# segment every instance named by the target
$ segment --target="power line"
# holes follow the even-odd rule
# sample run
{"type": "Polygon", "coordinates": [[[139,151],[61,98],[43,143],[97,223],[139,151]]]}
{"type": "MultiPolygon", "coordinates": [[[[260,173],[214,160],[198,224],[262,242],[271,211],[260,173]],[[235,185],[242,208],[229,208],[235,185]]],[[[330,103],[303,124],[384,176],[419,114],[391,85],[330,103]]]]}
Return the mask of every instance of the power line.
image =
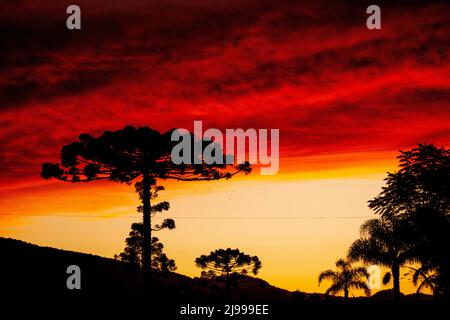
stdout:
{"type": "MultiPolygon", "coordinates": [[[[311,219],[315,220],[340,219],[369,219],[374,217],[364,216],[174,216],[170,217],[153,217],[157,219],[169,218],[173,219],[212,220],[232,220],[236,219],[243,220],[304,220],[311,219]]],[[[45,214],[11,213],[0,213],[0,216],[14,216],[21,217],[19,216],[30,217],[40,217],[83,218],[103,218],[108,219],[113,218],[136,219],[142,218],[142,216],[119,216],[97,215],[86,215],[64,214],[45,214]]]]}

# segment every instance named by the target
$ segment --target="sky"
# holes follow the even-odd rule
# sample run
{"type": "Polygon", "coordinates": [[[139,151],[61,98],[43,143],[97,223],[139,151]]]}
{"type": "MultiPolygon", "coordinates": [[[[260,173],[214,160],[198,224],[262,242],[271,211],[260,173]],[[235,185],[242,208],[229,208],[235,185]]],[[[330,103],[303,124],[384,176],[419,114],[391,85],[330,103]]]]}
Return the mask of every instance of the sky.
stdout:
{"type": "Polygon", "coordinates": [[[68,184],[40,179],[39,175],[42,162],[57,162],[61,147],[75,140],[81,132],[98,135],[107,130],[117,130],[127,125],[148,126],[163,131],[178,127],[192,129],[193,120],[202,120],[204,128],[280,129],[280,172],[274,176],[260,176],[257,172],[228,181],[195,183],[160,181],[167,188],[160,196],[172,204],[167,216],[176,217],[177,229],[158,233],[168,254],[176,260],[180,273],[192,276],[200,274],[193,263],[195,257],[221,247],[237,247],[261,258],[263,265],[260,276],[271,283],[290,290],[323,291],[325,287],[317,287],[318,272],[333,266],[357,237],[360,223],[373,216],[366,203],[380,192],[386,172],[395,170],[397,150],[410,148],[420,142],[450,146],[450,65],[449,61],[450,27],[449,5],[444,1],[380,1],[383,29],[370,31],[365,26],[367,4],[363,1],[237,1],[155,1],[131,0],[127,1],[81,0],[82,30],[68,31],[65,26],[67,1],[41,1],[21,0],[0,4],[0,31],[2,42],[0,57],[0,235],[40,244],[111,257],[122,250],[131,223],[140,219],[135,209],[139,202],[132,186],[110,183],[68,184]]]}

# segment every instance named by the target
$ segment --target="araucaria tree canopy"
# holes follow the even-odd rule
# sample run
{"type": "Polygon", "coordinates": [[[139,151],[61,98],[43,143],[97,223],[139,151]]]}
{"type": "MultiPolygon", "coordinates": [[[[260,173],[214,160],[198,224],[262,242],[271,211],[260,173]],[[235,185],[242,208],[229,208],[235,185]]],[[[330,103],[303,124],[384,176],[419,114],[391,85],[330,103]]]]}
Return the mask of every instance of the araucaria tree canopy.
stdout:
{"type": "MultiPolygon", "coordinates": [[[[174,164],[171,159],[171,151],[176,142],[171,141],[172,130],[162,133],[148,127],[135,127],[129,126],[116,131],[106,131],[97,138],[87,134],[81,134],[78,140],[65,146],[61,150],[61,163],[43,163],[41,176],[46,179],[55,178],[63,181],[74,182],[88,182],[96,180],[107,180],[115,182],[127,183],[138,182],[137,187],[141,195],[143,216],[144,238],[142,262],[144,270],[151,271],[151,187],[157,179],[171,179],[188,181],[228,179],[240,172],[249,173],[251,169],[248,163],[237,164],[233,165],[223,164],[207,164],[203,162],[193,161],[189,164],[174,164]]],[[[209,142],[208,145],[215,142],[209,142]]]]}

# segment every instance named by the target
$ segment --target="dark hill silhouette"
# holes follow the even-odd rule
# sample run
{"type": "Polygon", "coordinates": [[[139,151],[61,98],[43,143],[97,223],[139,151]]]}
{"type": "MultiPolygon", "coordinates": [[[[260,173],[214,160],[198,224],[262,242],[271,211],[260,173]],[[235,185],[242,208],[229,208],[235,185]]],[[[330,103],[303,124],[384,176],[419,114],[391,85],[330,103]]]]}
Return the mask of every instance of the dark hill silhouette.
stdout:
{"type": "Polygon", "coordinates": [[[411,314],[420,309],[438,306],[425,295],[416,295],[406,296],[400,309],[389,301],[379,298],[390,294],[381,292],[373,298],[355,298],[345,303],[341,297],[331,297],[315,293],[293,292],[275,287],[260,278],[244,277],[239,283],[239,289],[231,293],[230,300],[223,300],[224,282],[201,278],[192,278],[175,273],[170,273],[165,276],[155,276],[152,280],[151,297],[142,297],[142,274],[139,269],[123,262],[94,255],[38,246],[17,240],[0,237],[0,250],[2,258],[0,262],[0,295],[4,301],[8,298],[15,301],[36,302],[60,301],[59,304],[72,306],[76,300],[78,311],[87,309],[86,304],[98,308],[101,304],[103,312],[107,310],[125,309],[133,313],[133,305],[142,298],[146,303],[158,307],[151,309],[151,315],[161,315],[165,319],[178,319],[180,307],[187,304],[222,306],[227,303],[249,304],[270,304],[272,319],[286,319],[300,312],[312,312],[319,317],[323,316],[354,313],[356,308],[363,312],[369,310],[380,315],[393,306],[404,315],[411,314]],[[67,290],[66,285],[67,276],[66,271],[68,265],[79,265],[82,273],[81,290],[67,290]]]}
{"type": "MultiPolygon", "coordinates": [[[[142,274],[139,269],[121,261],[88,254],[39,246],[14,239],[0,238],[0,250],[2,257],[0,277],[1,281],[0,291],[10,294],[24,295],[24,293],[54,296],[66,295],[71,296],[95,296],[99,295],[124,296],[140,296],[142,292],[142,274]],[[69,276],[66,272],[68,265],[78,265],[81,270],[81,290],[67,290],[66,281],[69,276]]],[[[220,299],[221,294],[224,284],[218,281],[199,278],[192,278],[172,272],[162,276],[155,276],[152,284],[159,297],[170,296],[170,299],[197,301],[220,299]]],[[[248,299],[287,300],[292,299],[292,293],[286,290],[275,287],[260,279],[245,276],[239,283],[240,290],[232,295],[233,299],[248,299]]]]}
{"type": "MultiPolygon", "coordinates": [[[[2,260],[0,264],[0,275],[1,281],[0,292],[15,293],[22,295],[25,293],[55,295],[109,295],[138,296],[142,295],[142,274],[139,269],[121,261],[94,255],[40,246],[18,240],[0,237],[0,251],[2,255],[2,260]],[[67,290],[66,281],[68,277],[66,270],[69,265],[78,265],[81,269],[82,277],[82,290],[67,290]]],[[[170,295],[171,299],[189,300],[191,301],[220,300],[220,295],[224,288],[225,283],[215,280],[200,278],[192,278],[170,271],[167,275],[155,277],[153,285],[160,296],[170,295]]],[[[321,301],[340,300],[340,297],[334,297],[316,293],[293,292],[273,286],[261,279],[245,276],[239,283],[239,289],[234,291],[230,298],[234,300],[300,301],[321,301]]],[[[390,289],[375,293],[370,299],[379,300],[389,300],[390,289]]],[[[424,294],[418,295],[413,294],[403,297],[413,300],[430,300],[430,296],[424,294]]]]}
{"type": "Polygon", "coordinates": [[[117,261],[93,255],[74,252],[47,247],[43,247],[12,239],[0,238],[0,252],[2,252],[2,262],[0,266],[2,282],[1,290],[12,294],[16,293],[21,295],[25,293],[36,294],[60,295],[65,294],[69,295],[102,293],[114,291],[121,291],[127,294],[137,294],[141,289],[141,276],[139,271],[117,261]],[[82,278],[82,290],[68,290],[66,286],[67,275],[66,270],[69,265],[77,265],[81,268],[82,278]]]}
{"type": "MultiPolygon", "coordinates": [[[[401,293],[400,294],[400,295],[403,300],[412,301],[428,301],[433,299],[432,295],[421,293],[411,294],[405,295],[401,293]]],[[[393,299],[393,289],[386,289],[388,290],[383,290],[379,291],[372,295],[371,299],[374,300],[392,301],[393,299]]]]}

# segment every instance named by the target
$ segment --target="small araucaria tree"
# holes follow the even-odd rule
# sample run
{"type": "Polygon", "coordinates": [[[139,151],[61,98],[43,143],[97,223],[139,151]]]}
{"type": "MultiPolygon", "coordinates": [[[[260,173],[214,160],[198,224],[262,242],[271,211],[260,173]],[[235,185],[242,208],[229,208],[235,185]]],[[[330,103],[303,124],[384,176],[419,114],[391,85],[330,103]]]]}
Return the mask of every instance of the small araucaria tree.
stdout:
{"type": "Polygon", "coordinates": [[[329,280],[332,282],[330,287],[326,291],[326,295],[331,294],[335,295],[343,291],[345,300],[348,300],[350,290],[354,289],[359,290],[363,290],[367,296],[371,293],[367,285],[368,273],[364,267],[353,267],[351,262],[343,259],[339,259],[336,263],[337,271],[329,270],[324,271],[320,273],[318,280],[319,286],[323,280],[329,280]]]}
{"type": "MultiPolygon", "coordinates": [[[[116,256],[120,261],[126,262],[139,267],[142,267],[143,238],[144,229],[142,223],[133,223],[128,237],[125,241],[126,245],[123,252],[116,256]]],[[[151,245],[152,259],[152,270],[157,272],[166,273],[177,269],[174,259],[169,259],[163,251],[164,247],[157,237],[152,237],[151,245]]]]}
{"type": "Polygon", "coordinates": [[[231,287],[232,280],[236,279],[240,276],[250,274],[257,275],[262,266],[261,262],[257,256],[251,256],[239,251],[239,249],[234,249],[228,248],[226,249],[220,249],[213,251],[208,255],[203,255],[195,259],[196,266],[202,269],[202,277],[223,280],[225,281],[226,288],[227,294],[231,287]]]}
{"type": "MultiPolygon", "coordinates": [[[[151,186],[155,184],[158,179],[171,179],[187,181],[227,179],[240,172],[249,173],[251,166],[247,163],[234,165],[221,164],[216,163],[206,164],[201,157],[204,153],[197,154],[191,152],[192,164],[174,164],[171,158],[172,149],[179,143],[171,140],[173,130],[161,133],[148,127],[135,127],[129,126],[114,132],[106,131],[97,138],[87,134],[80,135],[78,141],[68,144],[61,149],[61,163],[44,163],[42,169],[41,176],[46,179],[54,178],[64,181],[76,183],[81,182],[89,182],[97,180],[106,180],[123,183],[128,183],[138,182],[137,188],[141,196],[143,219],[143,244],[142,263],[144,269],[148,275],[151,269],[151,186]]],[[[193,134],[185,134],[190,136],[190,141],[194,140],[193,134]]],[[[204,145],[203,149],[213,143],[212,141],[208,145],[204,145]]]]}

